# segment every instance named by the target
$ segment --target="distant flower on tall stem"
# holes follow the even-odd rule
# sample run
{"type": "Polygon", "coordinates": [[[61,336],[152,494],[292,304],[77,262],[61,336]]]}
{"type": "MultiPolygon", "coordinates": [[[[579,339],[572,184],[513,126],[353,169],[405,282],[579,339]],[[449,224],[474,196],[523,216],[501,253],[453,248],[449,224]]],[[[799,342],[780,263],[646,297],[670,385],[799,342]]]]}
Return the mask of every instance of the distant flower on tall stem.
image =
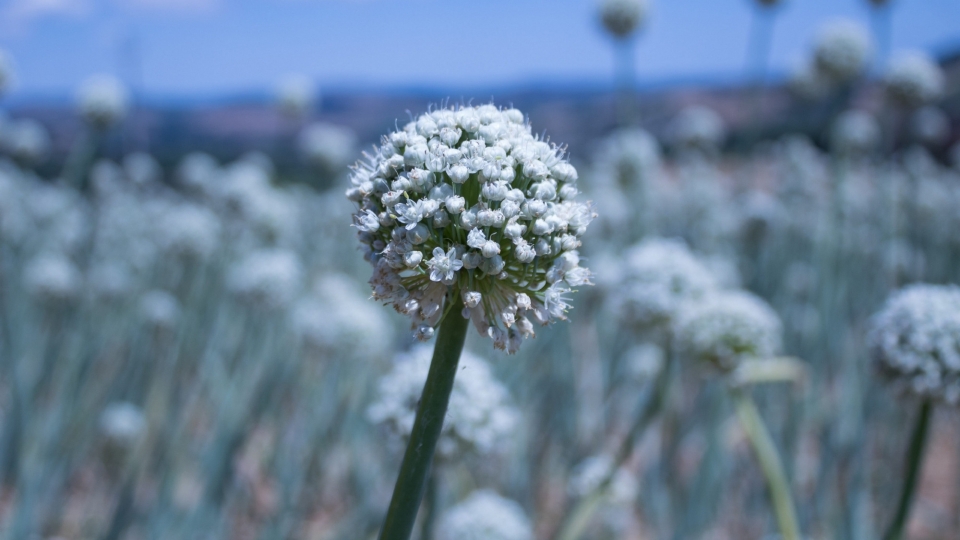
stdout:
{"type": "Polygon", "coordinates": [[[916,284],[906,287],[892,294],[878,313],[874,315],[867,341],[878,373],[906,398],[919,402],[919,410],[910,441],[903,471],[903,484],[897,509],[884,536],[884,540],[899,540],[904,538],[905,528],[916,490],[931,419],[936,404],[955,406],[960,402],[960,286],[916,284]]]}
{"type": "Polygon", "coordinates": [[[649,5],[647,0],[601,0],[599,7],[600,15],[600,20],[607,32],[613,37],[617,55],[617,85],[620,93],[619,116],[620,123],[626,125],[636,121],[633,101],[635,89],[634,58],[634,44],[633,39],[636,33],[644,24],[648,16],[649,5]]]}

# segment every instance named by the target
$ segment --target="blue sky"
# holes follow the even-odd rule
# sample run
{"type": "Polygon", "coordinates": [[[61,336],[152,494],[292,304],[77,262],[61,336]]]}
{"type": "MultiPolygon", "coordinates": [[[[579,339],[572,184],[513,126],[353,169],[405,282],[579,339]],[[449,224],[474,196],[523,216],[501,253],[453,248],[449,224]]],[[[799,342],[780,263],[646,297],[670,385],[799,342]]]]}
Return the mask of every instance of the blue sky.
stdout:
{"type": "MultiPolygon", "coordinates": [[[[268,90],[285,74],[303,73],[315,78],[320,87],[500,87],[549,82],[603,84],[611,80],[613,60],[610,44],[596,22],[596,0],[0,0],[0,43],[16,61],[16,96],[68,93],[90,74],[103,72],[125,75],[122,62],[138,49],[144,90],[152,95],[205,97],[268,90]]],[[[746,42],[753,5],[750,0],[653,0],[650,18],[636,45],[636,70],[641,81],[734,77],[744,72],[746,42]]],[[[870,13],[867,0],[787,0],[777,16],[771,60],[772,69],[782,71],[804,57],[818,25],[830,17],[850,17],[869,25],[870,13]]],[[[960,0],[894,0],[893,49],[916,48],[938,51],[960,45],[960,0]]]]}

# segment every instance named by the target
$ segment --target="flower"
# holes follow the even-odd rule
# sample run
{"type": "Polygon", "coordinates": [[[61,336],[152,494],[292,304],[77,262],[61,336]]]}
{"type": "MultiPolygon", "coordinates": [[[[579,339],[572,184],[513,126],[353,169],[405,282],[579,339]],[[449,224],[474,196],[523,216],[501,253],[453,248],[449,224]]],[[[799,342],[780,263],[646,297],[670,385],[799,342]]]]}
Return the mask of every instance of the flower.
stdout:
{"type": "Polygon", "coordinates": [[[927,146],[936,147],[944,143],[950,137],[950,120],[947,114],[942,110],[933,106],[925,106],[915,111],[910,119],[910,126],[911,134],[916,141],[927,146]]]}
{"type": "Polygon", "coordinates": [[[108,441],[121,447],[130,447],[136,443],[145,430],[147,421],[141,409],[132,403],[126,402],[113,402],[106,406],[99,418],[99,428],[108,441]]]}
{"type": "Polygon", "coordinates": [[[303,75],[290,75],[281,80],[277,87],[277,105],[281,113],[291,118],[301,118],[309,112],[316,98],[316,88],[310,78],[303,75]]]}
{"type": "Polygon", "coordinates": [[[344,171],[354,155],[357,142],[356,134],[348,128],[327,123],[318,122],[305,127],[298,137],[298,146],[300,154],[307,163],[317,169],[332,174],[336,174],[344,171]]]}
{"type": "Polygon", "coordinates": [[[833,126],[831,134],[831,143],[834,151],[842,155],[861,155],[874,149],[880,141],[881,134],[878,122],[871,114],[858,110],[848,110],[839,115],[833,126]]]}
{"type": "MultiPolygon", "coordinates": [[[[482,457],[502,451],[518,424],[518,413],[508,402],[509,396],[505,387],[495,378],[486,362],[477,356],[465,351],[461,356],[458,375],[455,380],[437,451],[440,459],[452,459],[467,452],[482,457]]],[[[379,400],[368,408],[367,415],[373,423],[385,425],[393,436],[404,439],[409,438],[415,418],[418,401],[429,371],[433,347],[419,344],[411,351],[398,357],[392,370],[379,381],[379,400]]]]}
{"type": "Polygon", "coordinates": [[[27,265],[24,278],[26,290],[42,302],[53,303],[70,302],[78,296],[82,282],[82,276],[74,263],[64,255],[58,253],[54,254],[40,254],[27,265]]]}
{"type": "Polygon", "coordinates": [[[168,208],[160,214],[156,231],[158,243],[167,253],[193,260],[207,259],[219,246],[221,225],[217,215],[205,207],[188,203],[181,203],[168,208]]]}
{"type": "Polygon", "coordinates": [[[648,11],[648,5],[646,0],[602,0],[600,7],[600,18],[603,25],[615,38],[622,39],[633,33],[637,27],[643,24],[648,11]]]}
{"type": "Polygon", "coordinates": [[[952,404],[960,403],[960,287],[953,285],[914,284],[895,292],[889,297],[880,311],[872,317],[867,340],[873,360],[880,374],[892,382],[896,388],[907,393],[952,404]]]}
{"type": "Polygon", "coordinates": [[[921,51],[906,51],[897,54],[891,61],[884,79],[887,96],[895,103],[903,107],[911,108],[929,104],[941,96],[945,88],[945,77],[942,69],[929,55],[921,51]]]}
{"type": "Polygon", "coordinates": [[[18,163],[27,166],[35,165],[43,160],[49,154],[51,143],[49,133],[43,125],[32,119],[16,120],[6,127],[6,131],[3,142],[7,151],[18,163]]]}
{"type": "Polygon", "coordinates": [[[765,360],[779,353],[782,337],[782,327],[779,317],[762,299],[744,291],[723,291],[710,294],[698,301],[685,303],[675,322],[674,335],[676,349],[689,360],[710,364],[724,372],[732,370],[745,360],[765,360]]]}
{"type": "Polygon", "coordinates": [[[817,67],[830,81],[839,84],[847,83],[860,76],[866,68],[872,54],[872,45],[867,31],[857,22],[845,19],[835,19],[826,23],[821,27],[817,37],[814,49],[814,56],[817,67]]]}
{"type": "Polygon", "coordinates": [[[107,129],[121,120],[126,115],[128,106],[128,93],[120,81],[113,77],[105,75],[97,75],[85,81],[78,91],[77,104],[79,112],[86,122],[96,129],[101,130],[107,129]]]}
{"type": "Polygon", "coordinates": [[[623,275],[614,289],[616,306],[625,323],[645,329],[668,329],[684,301],[700,299],[717,286],[714,278],[703,264],[693,255],[681,240],[649,238],[631,247],[625,252],[623,275]]]}
{"type": "Polygon", "coordinates": [[[162,181],[163,171],[160,165],[154,157],[148,153],[144,152],[134,152],[124,157],[123,162],[124,173],[129,181],[136,185],[144,186],[162,181]]]}
{"type": "Polygon", "coordinates": [[[578,241],[595,215],[589,204],[575,202],[577,172],[563,157],[562,150],[536,138],[520,111],[487,106],[435,109],[385,137],[378,148],[354,169],[347,197],[358,204],[353,220],[367,260],[375,267],[370,283],[375,297],[410,317],[416,337],[428,340],[446,311],[443,307],[455,296],[478,292],[484,300],[463,310],[481,335],[491,338],[497,348],[515,353],[523,339],[534,336],[533,322],[543,325],[565,317],[566,302],[560,300],[568,288],[590,283],[590,272],[579,266],[578,241]]]}
{"type": "Polygon", "coordinates": [[[667,138],[675,145],[683,148],[713,151],[722,143],[726,135],[723,121],[716,112],[706,106],[691,106],[685,108],[672,120],[667,129],[667,138]]]}
{"type": "MultiPolygon", "coordinates": [[[[587,458],[576,467],[568,483],[568,492],[575,497],[583,497],[591,494],[598,488],[600,484],[610,473],[614,464],[612,458],[604,453],[587,458]]],[[[615,505],[631,505],[638,493],[638,485],[631,472],[623,468],[618,468],[614,474],[608,489],[608,501],[615,505]]]]}
{"type": "Polygon", "coordinates": [[[176,298],[168,292],[160,290],[153,290],[145,293],[140,299],[140,313],[143,319],[147,324],[155,329],[169,332],[174,330],[180,317],[180,305],[176,298]]]}
{"type": "Polygon", "coordinates": [[[532,540],[534,537],[531,523],[518,503],[504,498],[490,490],[480,490],[472,493],[468,498],[451,508],[442,516],[438,528],[438,539],[443,540],[532,540]]]}
{"type": "Polygon", "coordinates": [[[227,289],[241,300],[255,307],[270,310],[283,309],[291,303],[301,286],[302,268],[297,255],[293,252],[280,249],[262,249],[251,253],[233,265],[227,276],[227,289]]]}
{"type": "Polygon", "coordinates": [[[357,290],[357,285],[346,275],[335,273],[325,273],[314,285],[309,295],[298,301],[293,311],[292,323],[294,330],[304,343],[320,352],[343,357],[368,358],[381,358],[392,344],[392,328],[384,312],[367,301],[367,296],[357,290]]]}

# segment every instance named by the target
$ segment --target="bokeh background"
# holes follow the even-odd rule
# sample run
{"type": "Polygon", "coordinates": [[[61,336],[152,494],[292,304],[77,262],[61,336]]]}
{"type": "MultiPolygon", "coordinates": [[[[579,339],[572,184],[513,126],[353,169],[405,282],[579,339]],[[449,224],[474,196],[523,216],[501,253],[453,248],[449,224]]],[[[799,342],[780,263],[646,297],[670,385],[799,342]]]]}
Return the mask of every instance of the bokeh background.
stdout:
{"type": "MultiPolygon", "coordinates": [[[[476,372],[447,421],[460,429],[436,465],[415,537],[425,539],[777,538],[765,484],[730,401],[731,377],[681,357],[670,325],[636,316],[650,298],[637,294],[636,280],[658,280],[669,297],[702,277],[712,288],[749,292],[774,309],[787,374],[750,388],[781,456],[807,539],[879,539],[896,508],[910,424],[922,399],[877,374],[869,344],[870,319],[892,291],[912,283],[957,284],[960,276],[960,4],[954,0],[696,0],[652,1],[623,36],[613,36],[595,0],[5,0],[0,1],[0,152],[0,538],[57,538],[375,538],[401,459],[403,425],[412,417],[431,344],[417,345],[404,317],[370,299],[369,274],[351,225],[349,166],[387,135],[433,107],[491,103],[523,110],[536,133],[563,147],[579,172],[579,189],[598,214],[580,252],[596,283],[576,294],[569,321],[544,329],[512,357],[472,333],[467,343],[476,372]],[[658,408],[650,422],[636,426],[654,401],[658,408]],[[664,379],[675,391],[658,403],[664,379]]],[[[960,537],[960,423],[950,389],[960,368],[942,360],[938,396],[907,537],[948,540],[960,537]]]]}

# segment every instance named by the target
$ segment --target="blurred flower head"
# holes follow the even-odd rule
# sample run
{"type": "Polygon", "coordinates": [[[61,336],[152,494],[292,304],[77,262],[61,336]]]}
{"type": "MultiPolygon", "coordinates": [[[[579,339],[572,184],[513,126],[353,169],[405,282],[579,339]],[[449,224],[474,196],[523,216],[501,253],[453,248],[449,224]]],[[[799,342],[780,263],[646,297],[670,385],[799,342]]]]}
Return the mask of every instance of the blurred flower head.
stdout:
{"type": "MultiPolygon", "coordinates": [[[[601,454],[586,459],[575,468],[568,484],[568,492],[573,496],[578,498],[590,495],[599,487],[601,482],[610,474],[614,465],[613,460],[609,455],[601,454]]],[[[639,486],[632,473],[625,469],[619,467],[613,475],[606,493],[608,503],[616,505],[631,505],[636,498],[639,491],[639,486]]]]}
{"type": "Polygon", "coordinates": [[[231,267],[227,276],[227,289],[240,300],[250,306],[258,309],[270,311],[285,309],[292,303],[301,287],[302,269],[299,259],[295,252],[279,249],[262,249],[250,253],[231,267]]]}
{"type": "Polygon", "coordinates": [[[40,254],[25,267],[24,276],[26,290],[35,298],[43,303],[54,304],[59,304],[75,300],[79,294],[82,286],[82,275],[74,263],[65,255],[58,253],[40,254]]]}
{"type": "Polygon", "coordinates": [[[779,353],[782,337],[782,327],[780,319],[770,306],[757,296],[743,291],[722,291],[711,294],[699,301],[686,303],[677,318],[674,333],[676,348],[684,357],[692,361],[711,365],[724,372],[732,370],[745,360],[765,360],[779,353]]]}
{"type": "Polygon", "coordinates": [[[283,114],[291,118],[298,119],[307,115],[313,106],[317,95],[316,86],[310,78],[304,75],[290,75],[281,80],[277,87],[277,106],[283,114]]]}
{"type": "Polygon", "coordinates": [[[649,330],[668,329],[684,301],[699,299],[717,287],[717,283],[711,273],[690,251],[681,240],[649,238],[630,248],[624,254],[621,280],[612,293],[622,319],[626,324],[649,330]]]}
{"type": "Polygon", "coordinates": [[[881,133],[879,125],[874,116],[867,112],[853,109],[846,111],[839,115],[833,126],[831,134],[831,143],[833,150],[839,154],[848,156],[865,154],[875,149],[880,141],[881,133]]]}
{"type": "Polygon", "coordinates": [[[897,389],[921,397],[934,399],[953,404],[960,402],[960,286],[916,284],[906,287],[892,294],[881,309],[872,319],[867,341],[879,372],[893,383],[897,389]]]}
{"type": "Polygon", "coordinates": [[[438,539],[443,540],[530,540],[534,538],[532,525],[520,505],[489,490],[480,490],[474,492],[466,499],[448,510],[441,518],[438,528],[438,539]]]}
{"type": "Polygon", "coordinates": [[[630,35],[645,22],[649,9],[647,0],[600,0],[600,18],[603,25],[615,38],[621,39],[630,35]]]}
{"type": "Polygon", "coordinates": [[[714,151],[723,143],[726,133],[723,121],[715,111],[705,106],[696,105],[683,108],[667,127],[667,137],[672,144],[682,149],[695,149],[710,152],[714,151]]]}
{"type": "Polygon", "coordinates": [[[306,127],[299,135],[298,144],[300,153],[308,164],[322,172],[330,174],[336,174],[345,170],[349,163],[354,159],[357,143],[357,136],[351,129],[327,123],[317,122],[306,127]]]}
{"type": "Polygon", "coordinates": [[[106,129],[121,121],[127,113],[129,102],[127,90],[119,80],[109,75],[97,75],[86,80],[81,86],[77,95],[77,106],[80,116],[92,127],[99,130],[106,129]]]}
{"type": "Polygon", "coordinates": [[[861,75],[865,70],[872,55],[872,46],[869,34],[863,26],[855,21],[844,19],[835,19],[822,25],[817,35],[814,50],[814,56],[817,66],[829,79],[838,84],[848,83],[861,75]]]}
{"type": "Polygon", "coordinates": [[[927,53],[920,51],[906,51],[898,54],[892,59],[884,79],[887,95],[896,104],[903,107],[911,108],[929,104],[941,96],[945,88],[945,78],[941,68],[927,53]]]}
{"type": "MultiPolygon", "coordinates": [[[[457,375],[437,448],[440,459],[455,459],[467,453],[481,457],[487,457],[505,450],[518,423],[518,412],[510,405],[508,391],[494,376],[485,360],[465,350],[461,356],[457,375]]],[[[385,425],[393,435],[406,441],[412,430],[421,393],[429,371],[433,350],[429,345],[420,344],[409,352],[398,357],[392,370],[381,379],[377,401],[368,408],[367,415],[372,422],[385,425]]]]}
{"type": "Polygon", "coordinates": [[[26,167],[37,165],[45,159],[50,152],[51,142],[47,129],[37,121],[30,119],[12,121],[5,129],[3,142],[6,150],[15,161],[26,167]]]}

